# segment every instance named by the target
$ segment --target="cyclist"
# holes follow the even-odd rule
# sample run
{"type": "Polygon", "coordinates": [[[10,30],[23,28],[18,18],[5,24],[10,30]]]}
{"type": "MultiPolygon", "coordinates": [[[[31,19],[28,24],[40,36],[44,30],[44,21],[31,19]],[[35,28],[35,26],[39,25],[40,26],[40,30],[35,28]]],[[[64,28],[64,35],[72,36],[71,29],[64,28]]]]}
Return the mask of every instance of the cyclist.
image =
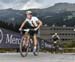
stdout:
{"type": "Polygon", "coordinates": [[[53,36],[52,34],[52,49],[53,47],[56,51],[58,47],[59,49],[59,42],[60,38],[58,34],[56,33],[55,32],[53,36]]]}
{"type": "MultiPolygon", "coordinates": [[[[32,15],[32,11],[26,11],[26,18],[20,27],[19,30],[22,30],[23,28],[26,24],[27,22],[27,27],[26,28],[30,29],[34,29],[34,31],[31,31],[31,30],[27,33],[30,35],[26,38],[28,39],[27,42],[29,42],[29,39],[31,35],[33,38],[34,44],[33,53],[36,55],[37,41],[38,43],[37,38],[38,31],[42,25],[42,21],[40,20],[36,17],[32,15]]],[[[24,35],[25,35],[25,34],[24,33],[24,35]]]]}
{"type": "Polygon", "coordinates": [[[52,34],[52,40],[55,41],[55,44],[57,40],[60,40],[60,38],[58,34],[56,32],[53,36],[52,34]]]}

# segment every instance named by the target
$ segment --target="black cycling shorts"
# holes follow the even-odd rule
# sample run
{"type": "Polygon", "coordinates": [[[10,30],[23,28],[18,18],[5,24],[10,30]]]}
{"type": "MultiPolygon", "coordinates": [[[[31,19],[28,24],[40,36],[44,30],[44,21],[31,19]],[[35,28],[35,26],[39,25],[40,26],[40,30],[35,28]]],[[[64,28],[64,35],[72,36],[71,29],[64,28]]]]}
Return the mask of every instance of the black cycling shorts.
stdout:
{"type": "MultiPolygon", "coordinates": [[[[32,37],[34,34],[38,34],[38,30],[36,31],[30,30],[29,33],[32,37]]],[[[32,29],[35,29],[37,27],[32,27],[32,29]]]]}

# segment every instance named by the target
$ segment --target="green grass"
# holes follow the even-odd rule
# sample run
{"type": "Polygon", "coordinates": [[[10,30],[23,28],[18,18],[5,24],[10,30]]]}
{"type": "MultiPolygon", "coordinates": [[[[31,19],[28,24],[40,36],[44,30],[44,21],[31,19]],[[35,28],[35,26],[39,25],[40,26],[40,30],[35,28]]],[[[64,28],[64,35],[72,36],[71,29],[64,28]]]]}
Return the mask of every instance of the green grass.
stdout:
{"type": "Polygon", "coordinates": [[[4,48],[0,48],[0,53],[12,52],[16,52],[16,49],[4,48]]]}

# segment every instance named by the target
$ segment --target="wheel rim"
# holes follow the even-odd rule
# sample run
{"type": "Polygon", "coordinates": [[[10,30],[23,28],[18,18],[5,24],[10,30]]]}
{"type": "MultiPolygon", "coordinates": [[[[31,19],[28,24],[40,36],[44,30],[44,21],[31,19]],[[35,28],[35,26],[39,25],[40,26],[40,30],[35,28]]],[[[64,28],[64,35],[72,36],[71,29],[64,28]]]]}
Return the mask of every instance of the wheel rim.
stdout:
{"type": "Polygon", "coordinates": [[[23,46],[23,40],[25,39],[22,39],[20,43],[20,53],[22,57],[23,57],[27,56],[28,52],[28,47],[24,46],[26,45],[23,46]]]}

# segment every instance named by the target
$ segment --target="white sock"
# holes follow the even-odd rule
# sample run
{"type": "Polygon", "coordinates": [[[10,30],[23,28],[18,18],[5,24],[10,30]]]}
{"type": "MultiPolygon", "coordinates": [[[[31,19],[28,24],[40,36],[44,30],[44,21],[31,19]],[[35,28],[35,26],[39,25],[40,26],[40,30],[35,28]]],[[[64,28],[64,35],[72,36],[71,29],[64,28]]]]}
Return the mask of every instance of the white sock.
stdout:
{"type": "Polygon", "coordinates": [[[33,48],[36,49],[36,47],[33,48]]]}

